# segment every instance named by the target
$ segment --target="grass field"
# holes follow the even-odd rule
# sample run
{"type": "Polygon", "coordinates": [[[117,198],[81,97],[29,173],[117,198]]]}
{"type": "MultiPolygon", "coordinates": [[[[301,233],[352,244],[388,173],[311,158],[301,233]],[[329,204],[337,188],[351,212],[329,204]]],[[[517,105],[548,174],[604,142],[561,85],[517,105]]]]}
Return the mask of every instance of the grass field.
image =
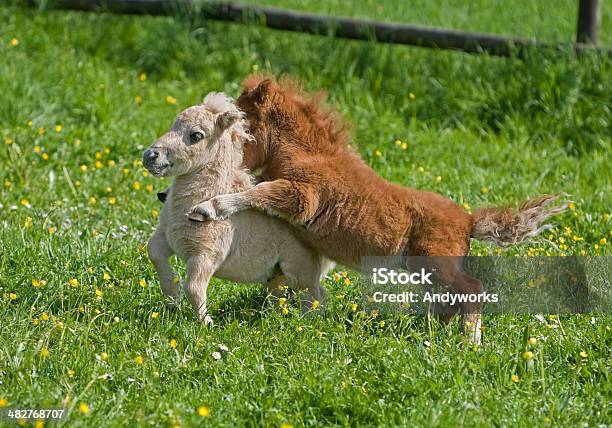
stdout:
{"type": "MultiPolygon", "coordinates": [[[[285,317],[266,303],[263,291],[256,286],[215,281],[208,290],[215,328],[200,327],[186,301],[178,314],[165,310],[155,274],[144,250],[160,208],[154,193],[170,183],[147,176],[139,161],[143,149],[170,126],[177,112],[200,101],[209,90],[223,90],[236,96],[242,77],[255,70],[302,77],[308,89],[324,88],[355,130],[354,144],[375,171],[394,182],[443,193],[469,208],[518,201],[530,196],[563,190],[571,194],[574,203],[545,237],[556,244],[541,241],[504,250],[505,255],[612,255],[610,158],[612,127],[612,61],[605,58],[532,55],[525,61],[337,40],[234,25],[166,18],[116,16],[55,11],[39,12],[3,4],[0,8],[0,237],[0,408],[66,408],[69,426],[302,426],[306,425],[385,426],[604,426],[612,423],[610,314],[537,318],[532,315],[486,316],[483,346],[472,349],[458,334],[457,322],[446,328],[420,317],[373,316],[360,310],[360,292],[353,286],[354,273],[338,274],[325,282],[330,301],[324,316],[303,319],[294,307],[285,317]]],[[[574,37],[575,1],[537,2],[495,2],[495,8],[476,13],[444,1],[423,3],[418,13],[406,9],[401,1],[385,2],[385,9],[368,0],[348,8],[338,1],[308,3],[313,11],[445,25],[566,41],[574,37]]],[[[602,40],[611,43],[612,3],[604,2],[602,40]]],[[[492,254],[501,250],[475,243],[471,254],[492,254]]],[[[296,7],[303,2],[286,1],[260,3],[296,7]]]]}

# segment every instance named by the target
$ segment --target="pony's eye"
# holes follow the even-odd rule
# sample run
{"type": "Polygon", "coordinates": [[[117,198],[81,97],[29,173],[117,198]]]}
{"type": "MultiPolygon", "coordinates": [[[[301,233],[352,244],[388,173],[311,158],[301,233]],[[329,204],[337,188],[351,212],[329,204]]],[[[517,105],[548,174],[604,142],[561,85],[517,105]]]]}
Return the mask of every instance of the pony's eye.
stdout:
{"type": "Polygon", "coordinates": [[[192,132],[190,136],[191,143],[194,144],[198,142],[204,138],[204,135],[200,132],[192,132]]]}

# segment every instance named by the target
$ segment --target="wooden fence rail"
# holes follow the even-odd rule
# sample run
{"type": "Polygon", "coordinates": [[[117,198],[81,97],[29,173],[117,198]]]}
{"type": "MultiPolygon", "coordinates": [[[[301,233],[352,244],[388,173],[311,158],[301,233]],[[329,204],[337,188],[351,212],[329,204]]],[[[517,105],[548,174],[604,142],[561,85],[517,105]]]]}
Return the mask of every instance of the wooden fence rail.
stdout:
{"type": "MultiPolygon", "coordinates": [[[[515,53],[520,57],[533,48],[556,49],[557,45],[543,43],[528,39],[483,33],[469,32],[405,24],[318,15],[274,8],[227,2],[204,2],[196,0],[51,0],[52,7],[85,11],[106,11],[114,13],[131,14],[166,15],[179,12],[199,15],[208,19],[244,23],[256,23],[275,29],[323,35],[331,35],[343,38],[361,40],[374,40],[378,42],[458,50],[471,53],[486,53],[502,56],[509,56],[515,53]]],[[[575,47],[578,52],[592,50],[612,56],[612,50],[595,48],[592,43],[597,40],[592,31],[593,27],[591,18],[583,18],[582,32],[591,36],[579,36],[579,42],[575,47]]],[[[586,11],[585,16],[592,17],[590,4],[581,6],[586,11]]],[[[37,0],[29,0],[33,6],[37,0]]],[[[592,3],[599,0],[586,0],[592,3]]]]}

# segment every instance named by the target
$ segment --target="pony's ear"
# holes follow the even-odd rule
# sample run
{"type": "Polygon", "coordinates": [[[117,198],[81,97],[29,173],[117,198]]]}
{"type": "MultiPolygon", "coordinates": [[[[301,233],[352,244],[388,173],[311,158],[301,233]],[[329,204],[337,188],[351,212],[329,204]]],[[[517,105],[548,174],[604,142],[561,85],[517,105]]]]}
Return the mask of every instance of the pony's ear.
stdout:
{"type": "Polygon", "coordinates": [[[216,118],[215,123],[215,133],[220,136],[226,130],[233,126],[236,122],[242,118],[242,114],[239,112],[232,111],[228,111],[221,114],[216,118]]]}
{"type": "Polygon", "coordinates": [[[271,79],[265,79],[258,84],[255,88],[247,92],[245,95],[253,101],[258,103],[263,101],[268,95],[270,93],[271,87],[273,83],[271,79]]]}

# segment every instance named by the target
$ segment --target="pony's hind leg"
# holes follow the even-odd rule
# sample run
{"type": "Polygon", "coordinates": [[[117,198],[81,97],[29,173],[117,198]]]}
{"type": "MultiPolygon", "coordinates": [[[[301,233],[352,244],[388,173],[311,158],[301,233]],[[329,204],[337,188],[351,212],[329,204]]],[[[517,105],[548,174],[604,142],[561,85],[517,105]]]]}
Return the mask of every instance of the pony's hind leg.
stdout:
{"type": "Polygon", "coordinates": [[[323,308],[326,297],[326,292],[320,283],[323,270],[330,267],[329,263],[326,263],[324,258],[309,249],[303,248],[299,251],[295,251],[290,257],[280,262],[280,267],[287,280],[287,284],[300,295],[301,310],[303,314],[311,312],[317,313],[323,308]]]}
{"type": "MultiPolygon", "coordinates": [[[[425,267],[430,271],[434,272],[433,277],[437,286],[450,294],[455,300],[455,304],[447,305],[436,303],[433,307],[434,312],[443,323],[448,324],[456,314],[461,314],[462,320],[461,333],[468,335],[471,343],[478,345],[481,341],[481,316],[483,304],[482,295],[484,290],[482,282],[465,273],[462,268],[463,256],[430,256],[424,257],[408,258],[407,263],[410,270],[419,267],[425,267]]],[[[467,253],[467,251],[456,251],[455,254],[467,253]]],[[[443,291],[439,289],[435,292],[443,291]]]]}

